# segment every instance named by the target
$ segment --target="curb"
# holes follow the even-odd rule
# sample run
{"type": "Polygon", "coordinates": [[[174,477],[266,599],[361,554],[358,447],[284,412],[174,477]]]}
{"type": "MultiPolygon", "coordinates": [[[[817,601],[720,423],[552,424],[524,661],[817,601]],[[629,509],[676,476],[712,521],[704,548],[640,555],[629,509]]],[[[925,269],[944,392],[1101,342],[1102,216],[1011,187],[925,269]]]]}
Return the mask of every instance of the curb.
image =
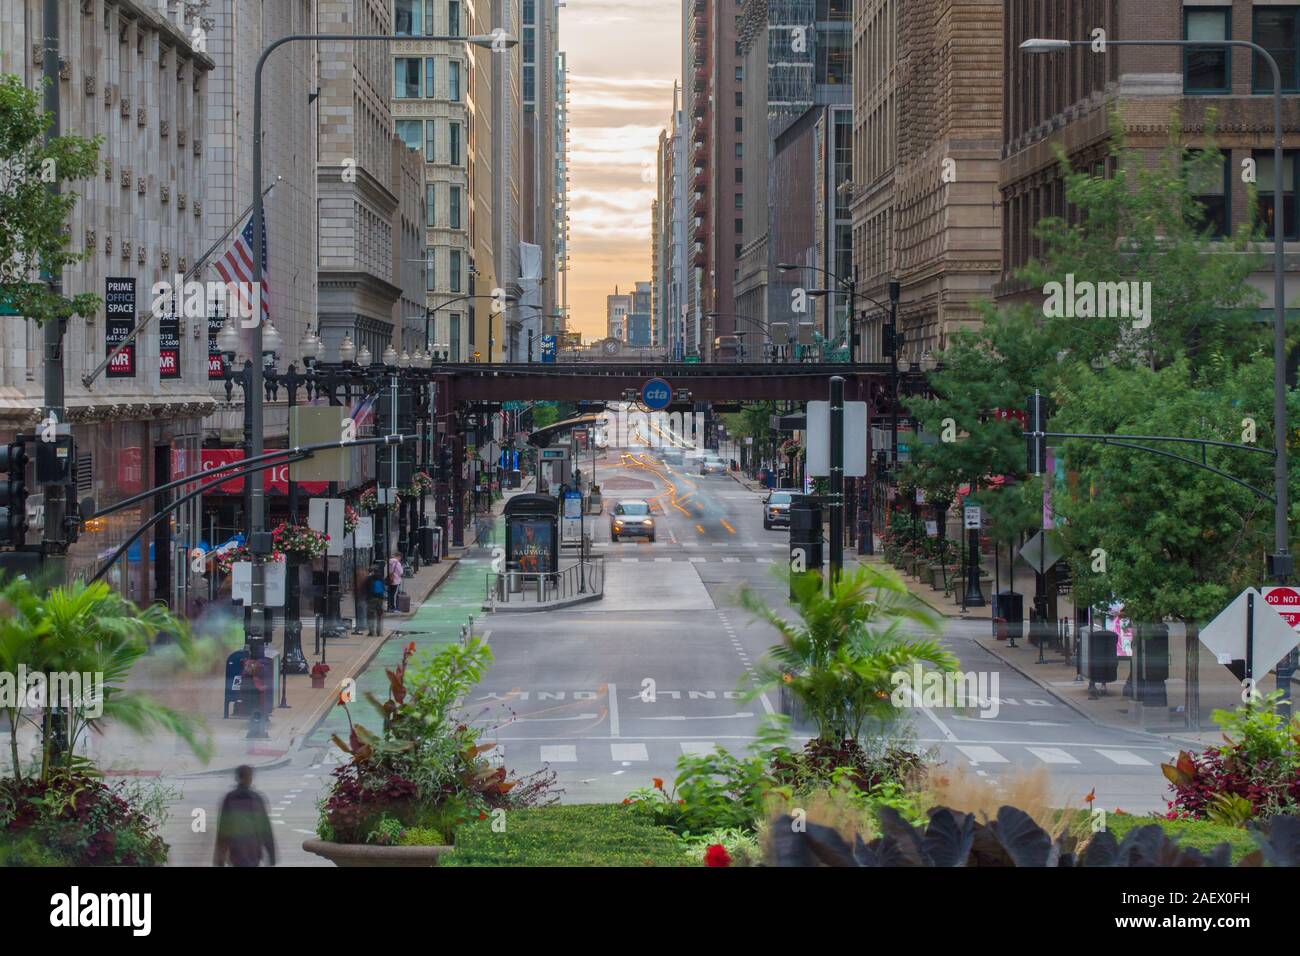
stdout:
{"type": "Polygon", "coordinates": [[[502,606],[493,608],[488,605],[483,605],[483,610],[492,614],[507,613],[533,613],[566,609],[577,605],[594,602],[603,599],[603,593],[583,596],[571,599],[563,603],[528,606],[523,605],[515,606],[502,606]]]}

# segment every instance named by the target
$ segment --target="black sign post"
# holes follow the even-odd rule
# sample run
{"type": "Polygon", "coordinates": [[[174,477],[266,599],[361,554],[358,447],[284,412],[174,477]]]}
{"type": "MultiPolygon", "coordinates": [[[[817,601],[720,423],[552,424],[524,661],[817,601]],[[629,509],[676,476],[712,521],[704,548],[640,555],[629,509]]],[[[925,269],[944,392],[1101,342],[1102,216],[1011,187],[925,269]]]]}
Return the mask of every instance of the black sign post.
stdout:
{"type": "MultiPolygon", "coordinates": [[[[136,317],[136,279],[132,277],[106,277],[105,305],[106,323],[106,349],[111,352],[125,341],[134,332],[136,317]]],[[[136,344],[132,342],[115,355],[107,370],[107,378],[134,378],[136,374],[136,344]]]]}

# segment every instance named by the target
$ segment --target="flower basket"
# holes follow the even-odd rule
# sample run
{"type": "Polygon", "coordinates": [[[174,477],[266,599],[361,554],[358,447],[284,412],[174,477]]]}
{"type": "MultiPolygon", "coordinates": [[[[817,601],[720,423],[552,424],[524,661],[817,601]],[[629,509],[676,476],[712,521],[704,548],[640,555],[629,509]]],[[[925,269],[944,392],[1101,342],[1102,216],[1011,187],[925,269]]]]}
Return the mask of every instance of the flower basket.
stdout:
{"type": "MultiPolygon", "coordinates": [[[[231,574],[235,563],[243,562],[252,560],[252,556],[246,546],[241,545],[223,552],[217,559],[217,568],[223,574],[227,575],[231,574]]],[[[276,550],[266,560],[277,563],[286,561],[286,556],[282,551],[276,550]]]]}
{"type": "Polygon", "coordinates": [[[359,519],[359,512],[350,504],[345,504],[344,517],[344,534],[350,534],[356,529],[359,519]]]}
{"type": "Polygon", "coordinates": [[[309,562],[326,554],[329,538],[326,533],[314,530],[308,526],[283,523],[273,530],[273,542],[276,549],[299,561],[309,562]]]}
{"type": "Polygon", "coordinates": [[[318,662],[312,668],[310,673],[313,689],[324,689],[326,677],[330,669],[329,665],[318,662]]]}
{"type": "MultiPolygon", "coordinates": [[[[358,503],[361,510],[372,513],[377,512],[381,509],[378,499],[376,488],[371,487],[361,495],[358,503]]],[[[396,506],[396,501],[386,506],[389,511],[393,510],[396,506]]],[[[401,492],[399,491],[398,497],[400,498],[401,492]]]]}

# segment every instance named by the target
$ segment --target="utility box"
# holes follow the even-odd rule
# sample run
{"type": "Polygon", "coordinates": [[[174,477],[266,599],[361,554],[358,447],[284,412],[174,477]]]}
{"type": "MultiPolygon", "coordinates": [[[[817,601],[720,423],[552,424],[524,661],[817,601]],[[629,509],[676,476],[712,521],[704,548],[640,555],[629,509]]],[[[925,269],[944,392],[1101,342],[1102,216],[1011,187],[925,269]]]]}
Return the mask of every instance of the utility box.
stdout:
{"type": "Polygon", "coordinates": [[[1023,634],[1024,612],[1024,595],[1009,589],[1004,590],[993,593],[993,602],[992,615],[994,619],[1002,619],[1006,627],[1007,635],[998,634],[998,639],[1005,639],[1005,635],[1017,638],[1023,634]]]}
{"type": "Polygon", "coordinates": [[[822,517],[820,503],[805,497],[800,497],[793,502],[790,509],[790,569],[792,574],[802,571],[821,571],[823,560],[822,517]]]}
{"type": "Polygon", "coordinates": [[[1144,705],[1168,706],[1166,683],[1169,675],[1170,658],[1168,625],[1158,624],[1139,625],[1134,641],[1135,685],[1136,699],[1144,705]]]}
{"type": "Polygon", "coordinates": [[[1118,661],[1117,646],[1119,638],[1115,632],[1093,628],[1089,633],[1083,670],[1089,681],[1098,684],[1108,684],[1116,681],[1118,674],[1118,661]]]}

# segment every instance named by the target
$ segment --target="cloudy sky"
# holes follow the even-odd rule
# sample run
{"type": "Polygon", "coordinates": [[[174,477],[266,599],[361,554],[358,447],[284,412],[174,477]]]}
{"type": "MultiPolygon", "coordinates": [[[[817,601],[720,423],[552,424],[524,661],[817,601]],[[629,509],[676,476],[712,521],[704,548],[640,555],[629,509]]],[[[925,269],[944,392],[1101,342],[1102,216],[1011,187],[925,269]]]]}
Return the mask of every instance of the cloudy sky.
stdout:
{"type": "Polygon", "coordinates": [[[680,71],[681,0],[569,0],[560,15],[560,47],[567,52],[569,74],[571,271],[569,278],[570,327],[582,331],[586,338],[601,337],[605,330],[605,296],[651,278],[650,247],[651,204],[655,190],[655,160],[658,136],[671,117],[673,84],[680,71]]]}

